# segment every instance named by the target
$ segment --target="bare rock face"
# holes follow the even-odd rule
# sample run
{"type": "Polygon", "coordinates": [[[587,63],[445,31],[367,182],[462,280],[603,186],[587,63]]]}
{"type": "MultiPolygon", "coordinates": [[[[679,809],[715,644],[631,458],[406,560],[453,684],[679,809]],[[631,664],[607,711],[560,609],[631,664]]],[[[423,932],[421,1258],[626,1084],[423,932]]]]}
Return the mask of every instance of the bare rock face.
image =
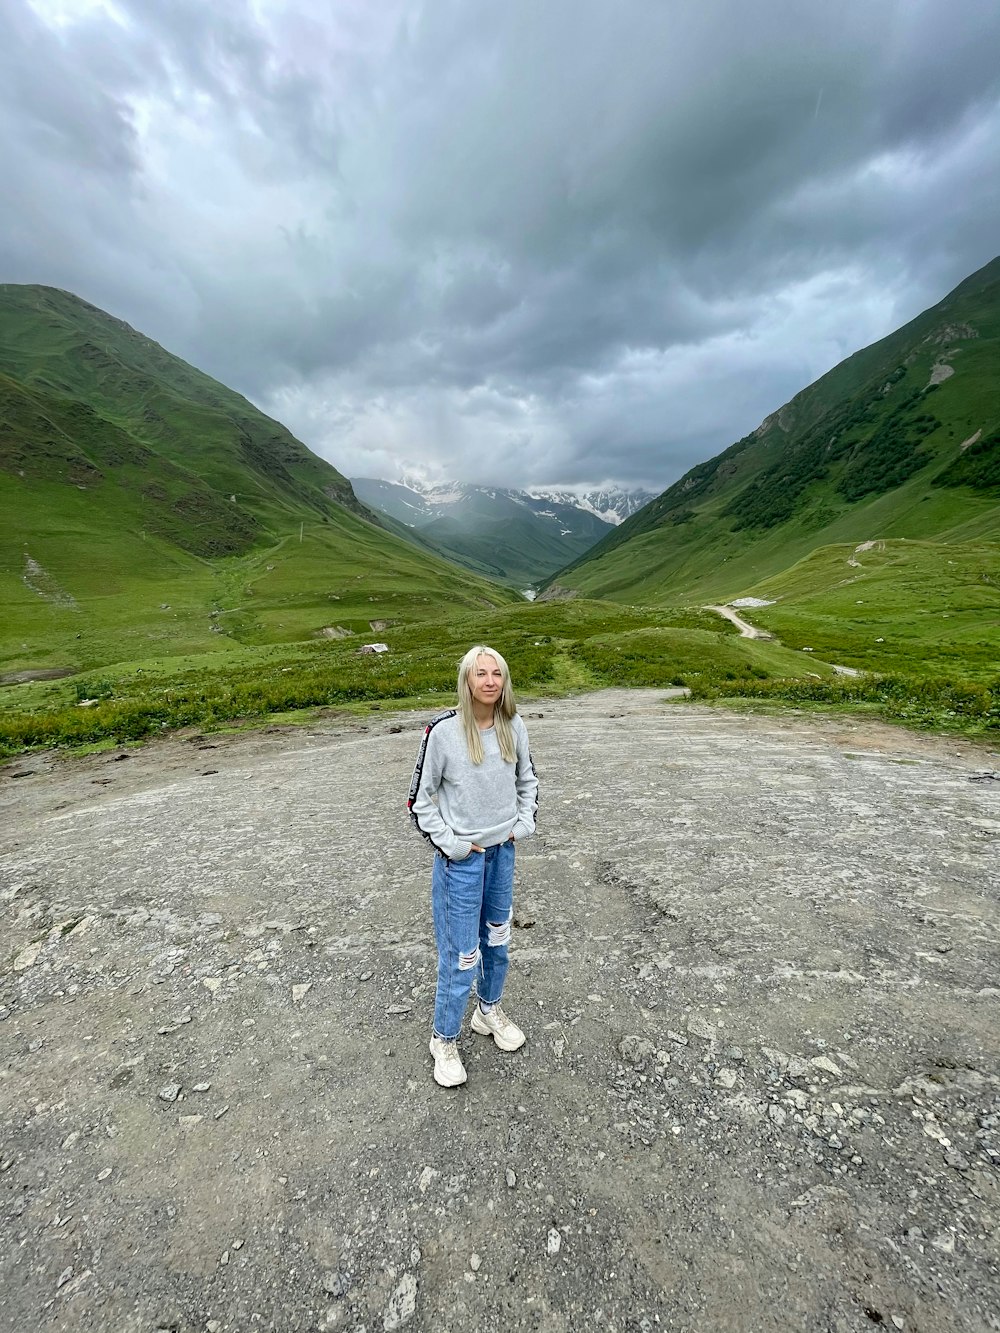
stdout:
{"type": "Polygon", "coordinates": [[[428,1330],[480,1327],[581,1329],[655,1329],[853,1330],[875,1326],[953,1333],[992,1328],[1000,1301],[995,1242],[1000,1176],[998,815],[993,752],[860,722],[738,715],[667,701],[665,691],[602,691],[525,712],[542,787],[538,836],[518,845],[512,964],[503,1004],[529,1037],[515,1054],[465,1029],[459,1042],[469,1081],[454,1091],[433,1084],[427,1047],[437,970],[429,912],[430,861],[402,808],[425,716],[395,713],[213,739],[210,771],[202,732],[115,754],[0,766],[0,898],[4,929],[0,1007],[6,1071],[0,1089],[4,1328],[428,1330]]]}

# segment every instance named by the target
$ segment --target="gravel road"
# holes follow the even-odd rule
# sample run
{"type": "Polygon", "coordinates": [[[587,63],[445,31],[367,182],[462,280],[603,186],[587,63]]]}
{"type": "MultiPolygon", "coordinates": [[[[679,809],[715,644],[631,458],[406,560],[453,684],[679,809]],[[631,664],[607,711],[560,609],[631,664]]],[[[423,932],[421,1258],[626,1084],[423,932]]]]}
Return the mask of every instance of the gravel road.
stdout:
{"type": "Polygon", "coordinates": [[[385,1330],[833,1331],[889,1329],[942,1333],[1000,1330],[1000,782],[975,778],[1000,767],[997,753],[870,724],[803,716],[744,716],[666,701],[662,692],[621,690],[522,705],[542,785],[539,836],[519,847],[513,964],[505,1004],[530,1037],[523,1051],[505,1056],[486,1039],[463,1036],[469,1084],[451,1092],[434,1085],[426,1046],[434,985],[427,846],[407,825],[403,805],[424,716],[385,712],[239,736],[193,734],[79,760],[35,755],[0,768],[0,885],[5,927],[0,969],[0,1275],[0,1330],[142,1331],[385,1330]]]}

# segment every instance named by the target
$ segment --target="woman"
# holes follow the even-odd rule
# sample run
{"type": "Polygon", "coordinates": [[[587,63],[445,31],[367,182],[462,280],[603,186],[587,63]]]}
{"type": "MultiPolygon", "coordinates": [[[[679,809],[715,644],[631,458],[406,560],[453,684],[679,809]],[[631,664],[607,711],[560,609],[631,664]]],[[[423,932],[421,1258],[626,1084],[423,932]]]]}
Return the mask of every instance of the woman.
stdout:
{"type": "Polygon", "coordinates": [[[470,1024],[474,1032],[492,1037],[499,1049],[510,1052],[522,1046],[526,1036],[499,1006],[507,972],[513,901],[514,843],[534,832],[538,785],[530,757],[526,727],[517,712],[507,664],[496,650],[478,645],[465,654],[458,671],[458,708],[436,718],[426,727],[411,783],[408,807],[416,827],[436,847],[432,880],[432,906],[438,957],[434,1026],[430,1042],[435,1081],[446,1088],[462,1084],[468,1078],[456,1045],[474,978],[477,982],[478,1003],[470,1024]]]}

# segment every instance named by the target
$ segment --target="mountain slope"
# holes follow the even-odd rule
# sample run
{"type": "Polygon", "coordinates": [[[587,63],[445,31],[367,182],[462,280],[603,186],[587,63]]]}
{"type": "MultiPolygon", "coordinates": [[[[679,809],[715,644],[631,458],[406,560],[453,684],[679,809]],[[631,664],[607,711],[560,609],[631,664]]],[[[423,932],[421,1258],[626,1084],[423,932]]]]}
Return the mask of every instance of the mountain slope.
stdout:
{"type": "Polygon", "coordinates": [[[729,449],[695,468],[584,556],[551,578],[547,590],[563,589],[633,602],[732,596],[801,559],[820,546],[890,537],[947,542],[1000,539],[1000,259],[996,259],[906,326],[841,363],[729,449]]]}
{"type": "Polygon", "coordinates": [[[609,524],[634,511],[650,497],[641,492],[608,491],[576,496],[573,492],[532,492],[467,484],[426,487],[416,483],[394,483],[372,478],[354,478],[351,483],[360,500],[409,528],[436,549],[469,568],[520,586],[536,583],[589,549],[605,535],[609,524]]]}
{"type": "Polygon", "coordinates": [[[155,653],[224,650],[229,641],[252,642],[305,636],[337,623],[360,633],[385,614],[424,618],[434,605],[497,606],[511,596],[390,534],[356,499],[347,479],[244,399],[104,312],[67,293],[48,288],[4,285],[0,288],[0,664],[10,668],[87,665],[155,653]]]}

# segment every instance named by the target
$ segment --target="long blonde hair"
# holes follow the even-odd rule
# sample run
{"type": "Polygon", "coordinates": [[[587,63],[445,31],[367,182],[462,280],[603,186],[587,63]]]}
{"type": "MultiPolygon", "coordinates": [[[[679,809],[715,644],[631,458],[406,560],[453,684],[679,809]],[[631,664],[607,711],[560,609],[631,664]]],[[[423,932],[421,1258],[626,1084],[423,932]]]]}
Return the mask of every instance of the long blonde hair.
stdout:
{"type": "Polygon", "coordinates": [[[477,765],[483,762],[484,752],[479,729],[473,711],[473,701],[470,677],[478,659],[484,655],[495,659],[502,672],[503,683],[500,695],[494,706],[494,726],[502,757],[506,762],[513,763],[516,758],[516,748],[511,721],[517,711],[507,663],[497,651],[487,646],[477,644],[466,653],[459,664],[457,685],[458,711],[464,730],[470,759],[477,765]]]}

